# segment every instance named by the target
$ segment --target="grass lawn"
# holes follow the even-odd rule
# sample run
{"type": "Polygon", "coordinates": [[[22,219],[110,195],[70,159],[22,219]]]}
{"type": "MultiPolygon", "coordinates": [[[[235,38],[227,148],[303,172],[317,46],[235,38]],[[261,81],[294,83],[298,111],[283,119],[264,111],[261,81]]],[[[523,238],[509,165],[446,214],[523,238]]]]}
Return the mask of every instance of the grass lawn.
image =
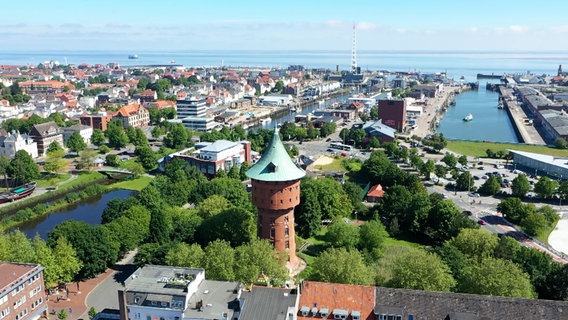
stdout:
{"type": "Polygon", "coordinates": [[[515,150],[557,156],[561,156],[568,157],[568,150],[564,149],[558,149],[545,146],[539,146],[519,144],[507,143],[479,142],[463,141],[448,141],[447,149],[464,155],[476,157],[486,157],[486,150],[491,149],[495,151],[511,149],[515,150]]]}
{"type": "Polygon", "coordinates": [[[151,182],[153,178],[145,176],[140,176],[139,178],[122,181],[114,184],[113,183],[111,187],[117,189],[126,189],[130,190],[139,191],[143,189],[145,187],[151,182]]]}
{"type": "Polygon", "coordinates": [[[55,175],[51,174],[42,175],[42,177],[41,178],[36,180],[38,187],[49,187],[57,185],[66,181],[70,179],[72,175],[67,173],[63,174],[59,174],[55,175]]]}
{"type": "Polygon", "coordinates": [[[92,172],[80,172],[77,177],[76,179],[73,179],[67,182],[64,182],[58,186],[58,190],[64,189],[69,189],[77,186],[82,185],[88,182],[104,178],[104,175],[100,173],[95,171],[90,171],[92,172]]]}
{"type": "Polygon", "coordinates": [[[347,171],[345,167],[343,166],[342,162],[344,158],[340,158],[336,157],[335,159],[334,157],[332,163],[325,165],[315,166],[315,170],[316,169],[323,171],[331,171],[335,172],[342,171],[347,171]]]}
{"type": "Polygon", "coordinates": [[[404,240],[400,240],[389,237],[385,240],[385,247],[402,247],[415,248],[420,249],[424,247],[423,245],[416,243],[404,240]]]}
{"type": "Polygon", "coordinates": [[[548,239],[552,231],[556,228],[556,224],[553,226],[548,226],[541,232],[537,235],[534,237],[538,240],[546,244],[548,244],[548,239]]]}

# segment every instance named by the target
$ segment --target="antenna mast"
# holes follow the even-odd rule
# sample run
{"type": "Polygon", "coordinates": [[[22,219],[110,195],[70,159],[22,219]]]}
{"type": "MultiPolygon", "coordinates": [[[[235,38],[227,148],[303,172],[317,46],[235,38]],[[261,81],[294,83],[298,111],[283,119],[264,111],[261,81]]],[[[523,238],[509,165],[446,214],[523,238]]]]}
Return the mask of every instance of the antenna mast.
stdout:
{"type": "Polygon", "coordinates": [[[352,48],[351,67],[351,71],[353,74],[357,73],[357,69],[356,50],[356,26],[357,25],[353,24],[353,28],[352,43],[352,48]]]}

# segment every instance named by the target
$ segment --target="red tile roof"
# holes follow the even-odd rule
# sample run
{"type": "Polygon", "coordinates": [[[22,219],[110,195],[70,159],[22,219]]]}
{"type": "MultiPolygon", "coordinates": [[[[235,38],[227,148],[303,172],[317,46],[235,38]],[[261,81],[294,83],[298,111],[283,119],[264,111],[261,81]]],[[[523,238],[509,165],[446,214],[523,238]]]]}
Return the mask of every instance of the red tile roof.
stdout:
{"type": "Polygon", "coordinates": [[[381,185],[379,184],[372,186],[367,194],[368,197],[383,197],[384,193],[384,192],[381,185]]]}
{"type": "MultiPolygon", "coordinates": [[[[346,284],[329,283],[309,281],[304,281],[301,285],[301,294],[298,309],[304,306],[311,308],[316,307],[320,310],[326,307],[329,311],[328,318],[333,319],[333,309],[341,309],[346,310],[350,313],[355,310],[361,312],[361,320],[374,319],[373,311],[375,304],[375,287],[371,286],[350,285],[346,284]]],[[[305,320],[314,319],[311,313],[309,317],[303,317],[300,312],[297,320],[305,320]]],[[[319,313],[317,318],[320,318],[319,313]]]]}
{"type": "Polygon", "coordinates": [[[125,106],[124,106],[117,111],[114,116],[120,115],[124,117],[128,117],[139,112],[140,108],[144,108],[139,104],[130,104],[125,106]]]}

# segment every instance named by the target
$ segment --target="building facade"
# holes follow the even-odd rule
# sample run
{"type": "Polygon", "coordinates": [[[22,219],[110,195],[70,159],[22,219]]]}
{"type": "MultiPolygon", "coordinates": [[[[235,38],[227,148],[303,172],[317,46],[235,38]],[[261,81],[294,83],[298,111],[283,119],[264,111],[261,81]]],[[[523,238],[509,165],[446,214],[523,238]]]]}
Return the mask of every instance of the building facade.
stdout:
{"type": "Polygon", "coordinates": [[[93,128],[89,126],[85,125],[77,124],[72,126],[64,128],[63,131],[63,138],[66,143],[69,138],[74,132],[78,132],[83,139],[86,144],[89,145],[91,144],[91,137],[93,133],[93,128]]]}
{"type": "Polygon", "coordinates": [[[133,273],[124,283],[124,288],[118,291],[120,320],[194,320],[233,319],[238,318],[230,303],[238,299],[241,294],[240,283],[234,282],[205,280],[205,270],[200,269],[164,266],[146,265],[133,273]]]}
{"type": "Polygon", "coordinates": [[[198,98],[192,97],[182,100],[177,100],[177,118],[181,119],[189,117],[205,117],[207,110],[206,98],[198,98]]]}
{"type": "Polygon", "coordinates": [[[216,128],[220,124],[214,121],[214,117],[186,117],[181,120],[181,122],[187,129],[199,131],[204,132],[210,131],[216,128]]]}
{"type": "Polygon", "coordinates": [[[129,104],[119,109],[113,118],[120,119],[124,128],[132,127],[136,128],[143,127],[148,125],[150,121],[149,114],[148,110],[139,104],[129,104]]]}
{"type": "Polygon", "coordinates": [[[18,263],[0,262],[0,319],[5,320],[33,320],[45,315],[47,308],[47,298],[45,292],[43,277],[43,267],[39,265],[18,263]]]}
{"type": "Polygon", "coordinates": [[[277,251],[285,251],[291,264],[297,264],[295,237],[294,209],[300,202],[300,179],[305,176],[305,172],[296,166],[288,155],[280,139],[278,130],[275,129],[272,139],[265,152],[257,163],[245,173],[251,179],[252,189],[252,200],[258,211],[258,236],[271,242],[277,251]]]}
{"type": "Polygon", "coordinates": [[[29,135],[37,144],[38,154],[40,157],[45,155],[49,147],[53,142],[57,142],[62,148],[64,145],[62,130],[55,122],[46,122],[48,123],[38,124],[32,127],[29,135]]]}
{"type": "Polygon", "coordinates": [[[108,123],[112,121],[112,115],[86,115],[80,117],[80,123],[83,125],[89,126],[94,129],[98,129],[104,131],[106,131],[108,124],[108,123]]]}
{"type": "Polygon", "coordinates": [[[38,158],[38,149],[37,144],[29,135],[23,134],[15,131],[5,136],[0,136],[0,156],[4,156],[10,159],[14,158],[16,152],[20,150],[25,150],[33,158],[38,158]]]}
{"type": "Polygon", "coordinates": [[[390,99],[388,100],[379,100],[379,118],[382,119],[382,123],[398,131],[404,131],[406,124],[406,100],[402,99],[390,99]]]}
{"type": "Polygon", "coordinates": [[[214,177],[220,170],[227,172],[234,166],[240,167],[245,162],[250,164],[252,160],[251,149],[251,143],[248,141],[234,142],[226,140],[218,140],[212,143],[204,143],[196,145],[196,148],[191,148],[171,154],[166,161],[176,158],[184,160],[191,166],[210,177],[214,177]]]}

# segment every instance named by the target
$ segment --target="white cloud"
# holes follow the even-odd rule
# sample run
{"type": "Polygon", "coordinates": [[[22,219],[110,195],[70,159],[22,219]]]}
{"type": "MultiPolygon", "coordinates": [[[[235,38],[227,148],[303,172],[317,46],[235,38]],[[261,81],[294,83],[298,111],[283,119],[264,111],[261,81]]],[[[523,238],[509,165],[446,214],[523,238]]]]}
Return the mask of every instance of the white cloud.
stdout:
{"type": "Polygon", "coordinates": [[[394,30],[398,33],[399,33],[403,34],[407,32],[407,30],[403,28],[398,28],[394,30]]]}
{"type": "Polygon", "coordinates": [[[339,20],[335,20],[331,19],[333,20],[328,20],[324,22],[325,25],[333,27],[340,27],[344,25],[343,21],[339,20]]]}
{"type": "Polygon", "coordinates": [[[373,23],[369,22],[360,22],[356,24],[356,28],[360,30],[372,30],[377,28],[377,25],[373,23]]]}
{"type": "Polygon", "coordinates": [[[561,25],[559,26],[554,26],[550,28],[553,32],[566,33],[568,32],[568,25],[561,25]]]}
{"type": "Polygon", "coordinates": [[[507,29],[512,32],[519,33],[524,32],[528,30],[528,27],[519,25],[512,25],[507,29]]]}
{"type": "Polygon", "coordinates": [[[469,30],[471,31],[469,32],[476,33],[479,31],[479,28],[475,26],[471,27],[469,30]]]}

